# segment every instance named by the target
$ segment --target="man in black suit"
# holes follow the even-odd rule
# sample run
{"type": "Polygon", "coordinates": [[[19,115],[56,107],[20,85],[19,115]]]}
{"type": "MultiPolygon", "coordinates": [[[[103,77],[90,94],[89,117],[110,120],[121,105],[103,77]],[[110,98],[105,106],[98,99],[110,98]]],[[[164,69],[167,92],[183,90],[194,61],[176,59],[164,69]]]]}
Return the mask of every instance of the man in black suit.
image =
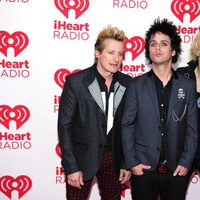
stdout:
{"type": "Polygon", "coordinates": [[[121,116],[124,103],[124,94],[129,81],[131,77],[120,72],[119,71],[123,58],[124,42],[125,36],[124,32],[116,27],[108,26],[99,33],[95,45],[95,62],[93,66],[67,77],[61,97],[59,110],[58,123],[58,132],[62,158],[62,165],[65,170],[67,178],[67,199],[86,200],[88,197],[94,176],[96,176],[102,200],[119,200],[121,196],[121,184],[124,184],[130,177],[130,171],[126,171],[123,167],[123,162],[121,144],[121,116]]]}
{"type": "Polygon", "coordinates": [[[197,146],[197,110],[195,89],[195,85],[194,81],[186,79],[183,75],[177,73],[172,69],[172,64],[176,63],[181,51],[181,38],[177,31],[177,27],[170,21],[166,19],[161,20],[157,18],[146,33],[145,38],[146,43],[145,50],[145,55],[152,67],[150,71],[139,77],[133,78],[128,87],[122,120],[122,145],[125,159],[126,167],[131,169],[132,173],[132,196],[133,200],[156,200],[159,195],[162,200],[185,200],[186,192],[190,177],[190,168],[193,161],[197,146]]]}
{"type": "Polygon", "coordinates": [[[185,67],[179,67],[176,71],[182,74],[187,78],[189,78],[193,79],[196,83],[197,104],[198,110],[198,134],[199,132],[198,146],[194,161],[192,166],[192,170],[198,170],[199,174],[200,172],[200,30],[195,36],[191,44],[189,52],[190,58],[191,60],[186,64],[189,64],[185,67]]]}

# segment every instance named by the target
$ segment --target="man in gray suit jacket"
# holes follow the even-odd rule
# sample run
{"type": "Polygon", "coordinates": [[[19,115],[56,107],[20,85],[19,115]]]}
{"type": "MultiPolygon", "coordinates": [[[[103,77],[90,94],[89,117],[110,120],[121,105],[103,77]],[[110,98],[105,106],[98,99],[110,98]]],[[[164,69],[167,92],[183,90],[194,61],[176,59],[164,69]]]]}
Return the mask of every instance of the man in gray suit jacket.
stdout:
{"type": "Polygon", "coordinates": [[[184,200],[190,176],[190,168],[193,161],[197,146],[197,109],[195,89],[195,83],[191,80],[187,80],[182,75],[175,72],[172,67],[172,63],[176,63],[181,51],[181,39],[174,24],[170,21],[166,19],[161,20],[157,18],[146,33],[146,38],[145,55],[152,67],[150,71],[143,75],[132,80],[128,87],[122,120],[122,145],[125,159],[126,167],[131,169],[132,173],[132,196],[133,200],[156,200],[159,195],[162,200],[184,200]]]}
{"type": "Polygon", "coordinates": [[[100,32],[95,44],[95,63],[93,66],[67,77],[61,97],[59,110],[58,123],[58,132],[62,158],[62,164],[66,172],[67,184],[67,199],[86,200],[88,197],[94,176],[96,175],[101,197],[104,200],[112,199],[117,200],[121,199],[121,184],[125,183],[130,177],[131,172],[124,169],[123,162],[121,144],[121,116],[124,103],[124,93],[131,77],[120,72],[119,69],[123,59],[124,41],[125,36],[124,32],[116,27],[109,26],[100,32]]]}

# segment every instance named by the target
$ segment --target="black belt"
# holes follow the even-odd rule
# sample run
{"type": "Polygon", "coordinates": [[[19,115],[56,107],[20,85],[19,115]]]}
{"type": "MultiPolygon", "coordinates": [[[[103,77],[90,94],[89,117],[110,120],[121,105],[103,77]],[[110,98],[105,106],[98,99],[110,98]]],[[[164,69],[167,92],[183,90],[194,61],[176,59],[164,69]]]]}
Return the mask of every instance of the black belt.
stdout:
{"type": "Polygon", "coordinates": [[[156,171],[158,174],[167,174],[169,171],[169,169],[165,160],[163,163],[159,163],[157,166],[156,171]]]}
{"type": "Polygon", "coordinates": [[[104,148],[104,152],[111,151],[112,151],[112,146],[110,145],[106,145],[104,148]]]}

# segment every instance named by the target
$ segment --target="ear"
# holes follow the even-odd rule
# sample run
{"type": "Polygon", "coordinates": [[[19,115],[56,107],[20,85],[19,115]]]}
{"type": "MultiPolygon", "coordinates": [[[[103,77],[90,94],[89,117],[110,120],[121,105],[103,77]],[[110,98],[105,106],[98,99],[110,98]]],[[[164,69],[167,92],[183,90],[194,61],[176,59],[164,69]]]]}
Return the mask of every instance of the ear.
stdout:
{"type": "Polygon", "coordinates": [[[176,55],[176,51],[174,49],[172,52],[172,56],[176,55]]]}
{"type": "Polygon", "coordinates": [[[99,58],[101,53],[97,50],[95,50],[95,57],[98,58],[99,58]]]}

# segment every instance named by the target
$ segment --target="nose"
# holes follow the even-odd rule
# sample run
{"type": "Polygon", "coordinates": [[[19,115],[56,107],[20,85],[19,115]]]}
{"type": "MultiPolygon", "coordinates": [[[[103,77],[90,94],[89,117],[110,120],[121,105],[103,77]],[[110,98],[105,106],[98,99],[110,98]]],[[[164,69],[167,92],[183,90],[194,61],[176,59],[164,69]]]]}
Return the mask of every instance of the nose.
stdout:
{"type": "Polygon", "coordinates": [[[157,50],[161,49],[160,48],[160,44],[157,44],[156,47],[157,50]]]}
{"type": "Polygon", "coordinates": [[[119,60],[120,59],[118,54],[115,54],[114,57],[114,61],[118,62],[119,60]]]}

